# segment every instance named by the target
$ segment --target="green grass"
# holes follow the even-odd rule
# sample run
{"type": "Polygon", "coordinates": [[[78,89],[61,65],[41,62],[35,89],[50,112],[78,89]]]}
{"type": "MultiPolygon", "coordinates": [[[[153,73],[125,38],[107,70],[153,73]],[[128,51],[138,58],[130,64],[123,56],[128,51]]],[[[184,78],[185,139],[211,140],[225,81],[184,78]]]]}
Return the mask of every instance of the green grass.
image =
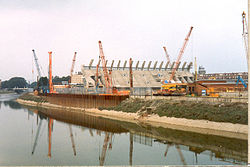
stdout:
{"type": "Polygon", "coordinates": [[[202,120],[200,119],[218,122],[226,122],[243,124],[248,125],[248,111],[247,104],[237,103],[230,103],[214,104],[202,102],[197,103],[197,102],[178,101],[164,100],[153,100],[133,99],[129,99],[124,101],[118,105],[114,107],[99,107],[100,110],[104,109],[111,110],[122,111],[124,112],[135,113],[139,111],[139,113],[146,112],[146,107],[153,107],[149,114],[153,113],[162,116],[191,119],[198,120],[202,120]]]}

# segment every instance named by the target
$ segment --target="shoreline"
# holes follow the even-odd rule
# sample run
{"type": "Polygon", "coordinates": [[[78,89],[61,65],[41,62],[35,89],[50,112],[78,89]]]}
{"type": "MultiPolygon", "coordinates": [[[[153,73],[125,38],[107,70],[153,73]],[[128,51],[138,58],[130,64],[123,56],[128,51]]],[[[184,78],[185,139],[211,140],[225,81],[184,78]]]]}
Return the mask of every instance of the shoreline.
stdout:
{"type": "Polygon", "coordinates": [[[118,111],[108,110],[88,109],[72,107],[67,107],[48,103],[44,103],[24,100],[20,99],[15,100],[21,104],[26,105],[47,108],[70,110],[70,112],[83,112],[90,115],[99,116],[110,119],[123,121],[137,123],[143,123],[148,124],[155,127],[159,127],[175,129],[184,131],[188,131],[197,133],[213,135],[247,140],[248,138],[248,125],[228,123],[222,122],[223,123],[209,121],[205,120],[194,120],[182,118],[166,117],[167,116],[160,117],[156,115],[140,116],[135,113],[129,113],[118,111]]]}

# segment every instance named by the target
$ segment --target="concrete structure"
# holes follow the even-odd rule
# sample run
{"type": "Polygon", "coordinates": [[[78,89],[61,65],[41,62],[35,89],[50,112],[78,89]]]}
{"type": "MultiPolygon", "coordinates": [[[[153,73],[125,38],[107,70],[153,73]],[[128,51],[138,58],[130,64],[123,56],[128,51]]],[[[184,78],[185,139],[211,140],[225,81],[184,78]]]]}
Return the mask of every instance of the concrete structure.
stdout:
{"type": "MultiPolygon", "coordinates": [[[[140,66],[137,60],[132,68],[133,72],[133,86],[136,87],[160,88],[163,82],[167,82],[170,78],[174,63],[164,62],[154,62],[150,61],[147,64],[144,60],[140,66]]],[[[110,67],[107,65],[108,70],[111,71],[111,75],[113,86],[120,88],[129,88],[130,84],[129,75],[129,69],[127,61],[123,63],[119,60],[116,67],[114,64],[116,64],[113,60],[110,67]]],[[[96,74],[96,66],[92,66],[92,59],[89,66],[84,66],[83,64],[81,71],[83,75],[73,75],[72,79],[72,83],[82,84],[87,88],[95,86],[96,80],[95,82],[96,74]]],[[[193,82],[194,77],[190,70],[192,66],[192,62],[186,66],[186,62],[177,69],[175,77],[173,82],[180,83],[189,83],[193,82]]],[[[99,85],[104,85],[105,83],[102,67],[101,66],[98,70],[99,85]]]]}
{"type": "Polygon", "coordinates": [[[212,79],[216,80],[214,79],[219,80],[237,80],[238,75],[240,75],[243,79],[244,80],[248,80],[248,72],[238,72],[236,73],[216,73],[202,74],[198,74],[198,80],[203,80],[212,79]]]}

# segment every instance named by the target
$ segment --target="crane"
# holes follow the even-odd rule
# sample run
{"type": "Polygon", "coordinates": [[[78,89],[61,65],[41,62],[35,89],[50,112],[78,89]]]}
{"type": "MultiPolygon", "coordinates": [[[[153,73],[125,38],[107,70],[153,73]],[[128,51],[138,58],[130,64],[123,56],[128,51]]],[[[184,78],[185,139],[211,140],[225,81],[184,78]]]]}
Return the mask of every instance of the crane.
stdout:
{"type": "Polygon", "coordinates": [[[105,83],[106,88],[108,88],[108,89],[112,87],[111,79],[110,79],[106,65],[105,57],[104,54],[102,44],[100,40],[99,42],[99,46],[100,56],[102,63],[102,68],[104,73],[105,83]]]}
{"type": "Polygon", "coordinates": [[[76,57],[77,52],[75,52],[74,55],[72,62],[72,64],[70,74],[70,83],[71,83],[74,69],[76,57]]]}
{"type": "Polygon", "coordinates": [[[246,19],[246,15],[244,11],[243,10],[242,16],[243,30],[243,32],[242,37],[243,35],[245,49],[247,61],[248,63],[248,31],[247,33],[248,27],[246,19]]]}
{"type": "Polygon", "coordinates": [[[170,62],[170,57],[165,46],[163,46],[163,48],[165,52],[168,62],[170,62]]]}
{"type": "Polygon", "coordinates": [[[34,49],[32,50],[33,52],[34,57],[37,70],[38,76],[38,81],[41,77],[41,72],[40,67],[38,61],[38,59],[35,53],[35,50],[34,49]]]}
{"type": "Polygon", "coordinates": [[[110,134],[107,132],[105,132],[105,136],[102,150],[101,156],[99,158],[100,162],[99,160],[100,164],[100,166],[103,166],[104,164],[105,159],[106,155],[106,154],[108,143],[110,139],[110,134]]]}
{"type": "Polygon", "coordinates": [[[184,51],[186,47],[190,36],[192,31],[193,27],[191,26],[190,30],[184,41],[184,43],[181,49],[176,62],[174,68],[173,67],[172,73],[170,77],[169,81],[170,83],[172,79],[173,80],[174,77],[178,66],[179,66],[180,61],[183,55],[184,51]]]}
{"type": "Polygon", "coordinates": [[[53,93],[53,89],[52,76],[52,52],[48,52],[49,54],[49,93],[53,93]]]}

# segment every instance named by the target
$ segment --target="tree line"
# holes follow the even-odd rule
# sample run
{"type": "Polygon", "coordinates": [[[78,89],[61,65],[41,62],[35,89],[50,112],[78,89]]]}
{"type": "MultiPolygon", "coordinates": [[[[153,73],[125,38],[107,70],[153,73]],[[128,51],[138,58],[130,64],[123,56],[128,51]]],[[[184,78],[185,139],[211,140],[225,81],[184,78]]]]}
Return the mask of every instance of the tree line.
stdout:
{"type": "MultiPolygon", "coordinates": [[[[13,77],[13,78],[1,82],[1,89],[16,88],[35,88],[37,86],[37,82],[28,83],[23,77],[13,77]]],[[[56,76],[52,78],[52,80],[53,84],[57,84],[58,85],[62,84],[62,81],[69,81],[70,77],[71,76],[64,76],[62,77],[56,76]]],[[[39,80],[39,85],[44,85],[42,86],[48,85],[48,78],[46,77],[41,77],[39,80]]]]}

